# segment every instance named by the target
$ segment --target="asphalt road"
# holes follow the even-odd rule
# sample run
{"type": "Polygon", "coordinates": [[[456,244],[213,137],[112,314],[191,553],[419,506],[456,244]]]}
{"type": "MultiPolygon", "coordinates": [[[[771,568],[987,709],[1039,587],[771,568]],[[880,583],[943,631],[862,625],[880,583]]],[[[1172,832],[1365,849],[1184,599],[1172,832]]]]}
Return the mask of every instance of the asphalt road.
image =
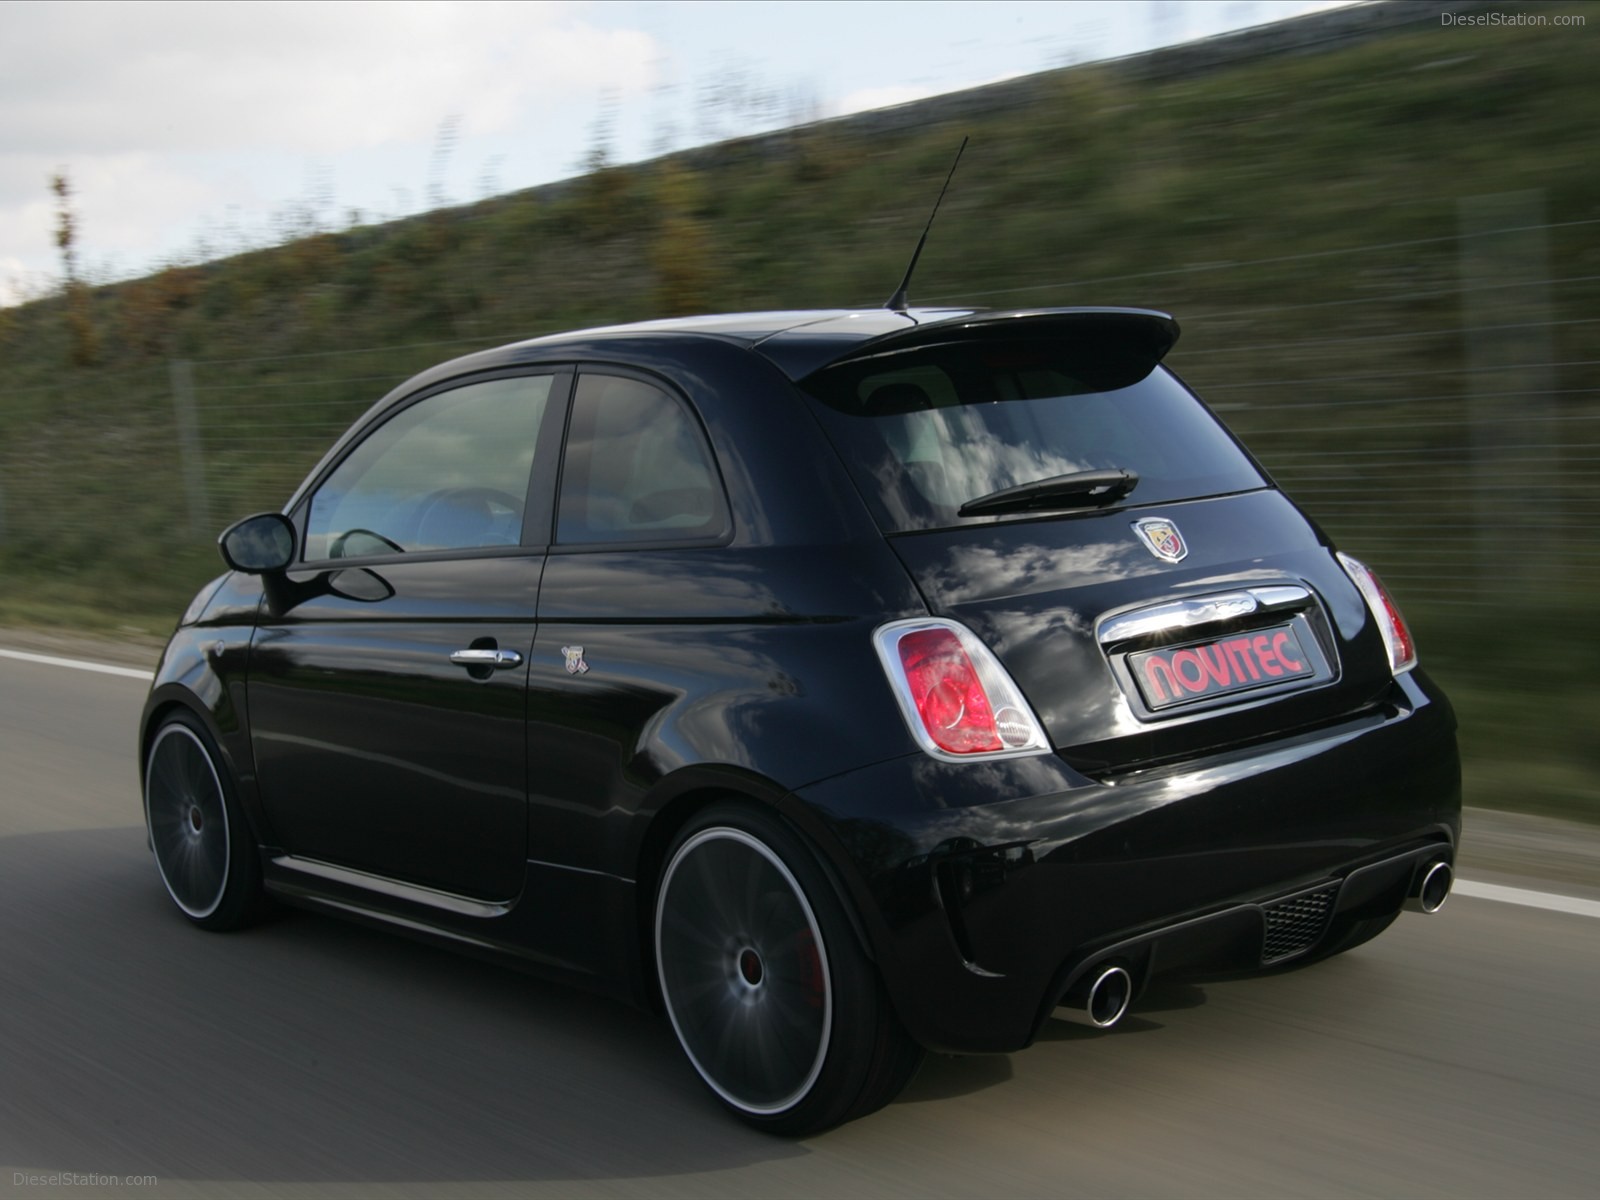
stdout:
{"type": "Polygon", "coordinates": [[[0,657],[0,1193],[174,1196],[440,1195],[1255,1197],[1595,1197],[1600,1185],[1600,920],[1457,895],[1437,917],[1408,916],[1372,945],[1315,968],[1265,979],[1154,989],[1117,1031],[1103,1035],[1063,1025],[1030,1050],[1008,1057],[932,1058],[901,1100],[872,1118],[800,1144],[749,1133],[718,1112],[656,1018],[497,968],[321,917],[290,913],[243,934],[210,935],[188,928],[168,903],[143,841],[131,747],[144,683],[0,657]]]}

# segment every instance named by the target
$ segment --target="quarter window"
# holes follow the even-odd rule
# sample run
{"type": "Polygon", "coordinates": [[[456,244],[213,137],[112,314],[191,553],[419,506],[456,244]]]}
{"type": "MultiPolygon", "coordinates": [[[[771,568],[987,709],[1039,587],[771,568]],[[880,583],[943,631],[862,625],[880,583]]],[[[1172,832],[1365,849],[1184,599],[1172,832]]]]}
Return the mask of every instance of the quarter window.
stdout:
{"type": "Polygon", "coordinates": [[[307,560],[515,545],[521,542],[523,515],[540,430],[554,377],[541,375],[490,380],[439,393],[401,410],[367,436],[318,488],[311,501],[304,554],[307,560]]]}
{"type": "Polygon", "coordinates": [[[680,541],[718,536],[727,527],[718,478],[700,428],[681,402],[660,388],[636,379],[589,373],[580,376],[576,387],[562,474],[557,540],[562,543],[680,541]]]}

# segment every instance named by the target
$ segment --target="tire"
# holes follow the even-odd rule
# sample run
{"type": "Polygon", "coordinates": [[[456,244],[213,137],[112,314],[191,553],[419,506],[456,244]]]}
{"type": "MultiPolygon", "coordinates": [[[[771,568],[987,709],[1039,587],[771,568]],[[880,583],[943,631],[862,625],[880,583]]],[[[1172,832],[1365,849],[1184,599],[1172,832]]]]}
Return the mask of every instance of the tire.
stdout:
{"type": "Polygon", "coordinates": [[[231,930],[249,923],[256,912],[262,895],[260,864],[250,831],[237,802],[233,785],[222,759],[204,725],[190,713],[179,711],[166,718],[152,741],[145,769],[144,798],[146,824],[160,877],[171,899],[190,922],[206,930],[231,930]]]}
{"type": "Polygon", "coordinates": [[[795,1137],[816,1133],[880,1108],[901,1091],[922,1060],[923,1050],[904,1031],[834,889],[800,836],[763,809],[719,803],[691,820],[672,843],[656,894],[654,932],[657,975],[669,1020],[690,1063],[722,1104],[746,1123],[767,1132],[795,1137]]]}

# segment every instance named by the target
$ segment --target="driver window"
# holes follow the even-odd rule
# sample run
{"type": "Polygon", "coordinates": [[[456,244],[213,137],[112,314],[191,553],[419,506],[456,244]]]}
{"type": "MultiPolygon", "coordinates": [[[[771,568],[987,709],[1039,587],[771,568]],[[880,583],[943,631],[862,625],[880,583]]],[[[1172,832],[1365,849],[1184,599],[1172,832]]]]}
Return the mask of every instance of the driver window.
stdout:
{"type": "Polygon", "coordinates": [[[439,393],[405,408],[371,432],[324,481],[313,496],[308,517],[304,558],[311,560],[518,544],[536,444],[554,377],[543,375],[490,380],[439,393]]]}

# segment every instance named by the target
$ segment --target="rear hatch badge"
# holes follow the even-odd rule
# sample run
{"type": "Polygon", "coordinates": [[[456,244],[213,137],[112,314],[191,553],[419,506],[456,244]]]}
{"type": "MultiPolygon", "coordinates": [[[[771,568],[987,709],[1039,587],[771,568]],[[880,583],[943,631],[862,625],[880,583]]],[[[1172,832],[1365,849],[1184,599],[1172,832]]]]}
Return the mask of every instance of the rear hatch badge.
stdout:
{"type": "Polygon", "coordinates": [[[1134,522],[1132,527],[1142,542],[1157,558],[1174,563],[1182,560],[1188,553],[1188,546],[1174,522],[1167,518],[1146,518],[1134,522]]]}

